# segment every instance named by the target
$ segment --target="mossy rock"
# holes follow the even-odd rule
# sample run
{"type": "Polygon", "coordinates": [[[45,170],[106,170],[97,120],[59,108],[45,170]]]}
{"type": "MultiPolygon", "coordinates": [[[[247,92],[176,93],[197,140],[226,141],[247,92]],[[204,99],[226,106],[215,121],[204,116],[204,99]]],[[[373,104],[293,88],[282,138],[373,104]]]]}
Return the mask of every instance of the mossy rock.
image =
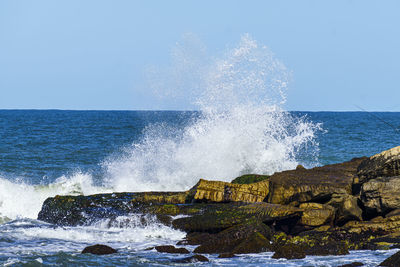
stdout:
{"type": "MultiPolygon", "coordinates": [[[[285,206],[266,203],[260,202],[262,203],[250,203],[252,204],[240,203],[212,204],[205,204],[201,213],[193,215],[189,217],[180,218],[173,221],[172,224],[175,228],[188,232],[203,232],[216,233],[232,226],[240,224],[256,222],[262,222],[271,223],[277,221],[284,220],[289,218],[300,219],[301,213],[301,209],[289,206],[285,206]]],[[[194,208],[199,205],[193,204],[194,208]]]]}
{"type": "Polygon", "coordinates": [[[272,232],[270,228],[261,222],[256,222],[252,223],[247,223],[234,226],[212,235],[206,234],[188,234],[187,238],[191,240],[191,244],[197,241],[200,246],[193,251],[196,253],[242,253],[255,253],[269,250],[268,248],[270,239],[272,235],[272,232]]]}
{"type": "Polygon", "coordinates": [[[263,181],[269,178],[271,176],[267,175],[250,174],[246,174],[238,177],[231,181],[232,184],[249,184],[258,182],[263,181]]]}

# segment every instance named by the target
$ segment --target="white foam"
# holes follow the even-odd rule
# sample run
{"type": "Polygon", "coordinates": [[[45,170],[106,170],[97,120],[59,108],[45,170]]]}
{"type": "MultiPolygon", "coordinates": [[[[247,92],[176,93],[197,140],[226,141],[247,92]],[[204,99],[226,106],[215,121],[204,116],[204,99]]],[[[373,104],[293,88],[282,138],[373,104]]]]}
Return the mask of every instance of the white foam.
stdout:
{"type": "Polygon", "coordinates": [[[0,226],[0,231],[5,231],[9,237],[20,242],[35,240],[36,243],[41,239],[45,247],[43,249],[46,251],[52,250],[56,251],[60,249],[60,246],[71,246],[72,250],[76,243],[90,244],[97,243],[116,244],[116,247],[129,246],[135,250],[141,250],[153,245],[164,244],[168,244],[181,240],[185,237],[186,233],[173,229],[162,224],[157,221],[154,216],[135,214],[118,217],[112,220],[108,219],[101,220],[90,226],[64,227],[55,226],[48,224],[44,224],[34,220],[30,221],[25,219],[22,226],[20,221],[14,221],[0,226]],[[49,240],[59,240],[59,242],[53,242],[49,240]]]}
{"type": "MultiPolygon", "coordinates": [[[[295,118],[281,108],[285,100],[285,91],[288,84],[289,76],[285,68],[265,46],[260,46],[246,34],[237,47],[227,51],[222,58],[214,59],[208,66],[199,66],[199,73],[204,77],[192,79],[202,87],[194,101],[201,112],[191,123],[182,129],[172,129],[163,124],[149,126],[144,132],[143,138],[127,149],[127,155],[119,158],[111,158],[103,162],[108,174],[108,184],[117,191],[185,190],[191,187],[201,178],[228,181],[244,173],[270,174],[276,171],[295,168],[298,163],[297,153],[309,146],[309,157],[314,157],[318,148],[314,134],[319,126],[308,122],[303,118],[295,118]]],[[[199,88],[198,84],[193,86],[189,85],[185,88],[199,88]]],[[[176,62],[185,62],[185,60],[176,60],[176,62]]]]}

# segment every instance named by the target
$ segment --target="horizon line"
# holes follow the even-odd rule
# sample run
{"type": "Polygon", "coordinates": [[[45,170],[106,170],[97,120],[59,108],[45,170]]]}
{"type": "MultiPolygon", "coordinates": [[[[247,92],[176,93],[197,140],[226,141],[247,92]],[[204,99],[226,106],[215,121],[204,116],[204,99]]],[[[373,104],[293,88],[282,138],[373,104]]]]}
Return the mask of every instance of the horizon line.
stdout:
{"type": "MultiPolygon", "coordinates": [[[[119,111],[123,112],[130,111],[162,111],[183,112],[199,112],[202,110],[178,109],[74,109],[52,108],[0,108],[0,111],[119,111]]],[[[395,111],[373,110],[285,110],[283,111],[292,112],[360,112],[358,113],[366,112],[364,113],[373,112],[379,112],[384,113],[382,112],[395,113],[399,113],[400,111],[395,111]]]]}

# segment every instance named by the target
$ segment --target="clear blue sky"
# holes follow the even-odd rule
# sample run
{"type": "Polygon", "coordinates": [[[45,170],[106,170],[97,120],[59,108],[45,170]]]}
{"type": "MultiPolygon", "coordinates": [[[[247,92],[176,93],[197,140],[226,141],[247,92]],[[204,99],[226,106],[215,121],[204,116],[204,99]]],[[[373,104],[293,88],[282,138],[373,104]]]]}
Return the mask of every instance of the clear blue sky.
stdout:
{"type": "Polygon", "coordinates": [[[217,53],[228,45],[237,43],[243,33],[248,33],[260,43],[267,45],[292,73],[292,80],[288,93],[287,110],[357,110],[355,104],[368,110],[385,111],[400,111],[400,1],[337,0],[325,1],[316,0],[242,1],[227,0],[175,1],[89,0],[45,1],[0,0],[0,109],[18,108],[59,109],[186,109],[191,107],[189,102],[160,101],[146,87],[144,71],[148,65],[166,65],[170,57],[170,51],[184,33],[192,33],[198,36],[211,51],[217,53]]]}

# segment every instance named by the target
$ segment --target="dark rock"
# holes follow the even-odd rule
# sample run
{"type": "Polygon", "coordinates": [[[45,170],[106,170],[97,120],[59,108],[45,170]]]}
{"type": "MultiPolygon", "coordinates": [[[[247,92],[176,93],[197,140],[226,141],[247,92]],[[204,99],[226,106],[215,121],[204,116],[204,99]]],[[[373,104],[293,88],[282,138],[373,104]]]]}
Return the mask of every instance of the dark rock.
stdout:
{"type": "Polygon", "coordinates": [[[326,204],[328,204],[336,209],[335,224],[340,226],[343,225],[349,221],[362,221],[362,210],[359,206],[359,199],[355,196],[350,195],[346,194],[332,194],[332,199],[326,204]]]}
{"type": "Polygon", "coordinates": [[[81,253],[86,254],[84,253],[88,253],[98,255],[104,255],[116,253],[118,251],[108,246],[99,244],[96,244],[96,245],[85,247],[81,253]]]}
{"type": "Polygon", "coordinates": [[[193,251],[196,253],[226,253],[230,252],[237,253],[249,253],[265,251],[269,243],[268,237],[270,238],[272,234],[271,230],[264,223],[252,223],[237,225],[227,229],[217,234],[206,236],[197,236],[196,240],[199,242],[200,246],[193,251]],[[258,236],[252,236],[256,234],[258,236]]]}
{"type": "Polygon", "coordinates": [[[400,266],[400,251],[398,252],[397,252],[390,257],[383,261],[379,266],[396,267],[400,266]]]}
{"type": "Polygon", "coordinates": [[[185,248],[177,248],[171,245],[165,245],[163,246],[156,246],[155,248],[158,252],[167,253],[184,254],[189,254],[190,252],[185,248]]]}
{"type": "Polygon", "coordinates": [[[187,263],[204,262],[209,262],[208,258],[204,257],[206,256],[196,254],[196,255],[188,257],[181,259],[176,260],[173,262],[180,263],[187,263]]]}
{"type": "Polygon", "coordinates": [[[235,257],[237,256],[233,253],[229,253],[229,252],[227,253],[223,253],[219,254],[218,258],[230,258],[235,257]]]}
{"type": "Polygon", "coordinates": [[[252,234],[252,235],[245,239],[239,244],[234,248],[232,252],[235,254],[260,253],[261,252],[270,251],[270,243],[268,239],[260,233],[256,232],[252,234]]]}
{"type": "Polygon", "coordinates": [[[337,267],[352,267],[363,266],[364,264],[360,262],[352,262],[354,263],[346,264],[339,266],[337,267]]]}

